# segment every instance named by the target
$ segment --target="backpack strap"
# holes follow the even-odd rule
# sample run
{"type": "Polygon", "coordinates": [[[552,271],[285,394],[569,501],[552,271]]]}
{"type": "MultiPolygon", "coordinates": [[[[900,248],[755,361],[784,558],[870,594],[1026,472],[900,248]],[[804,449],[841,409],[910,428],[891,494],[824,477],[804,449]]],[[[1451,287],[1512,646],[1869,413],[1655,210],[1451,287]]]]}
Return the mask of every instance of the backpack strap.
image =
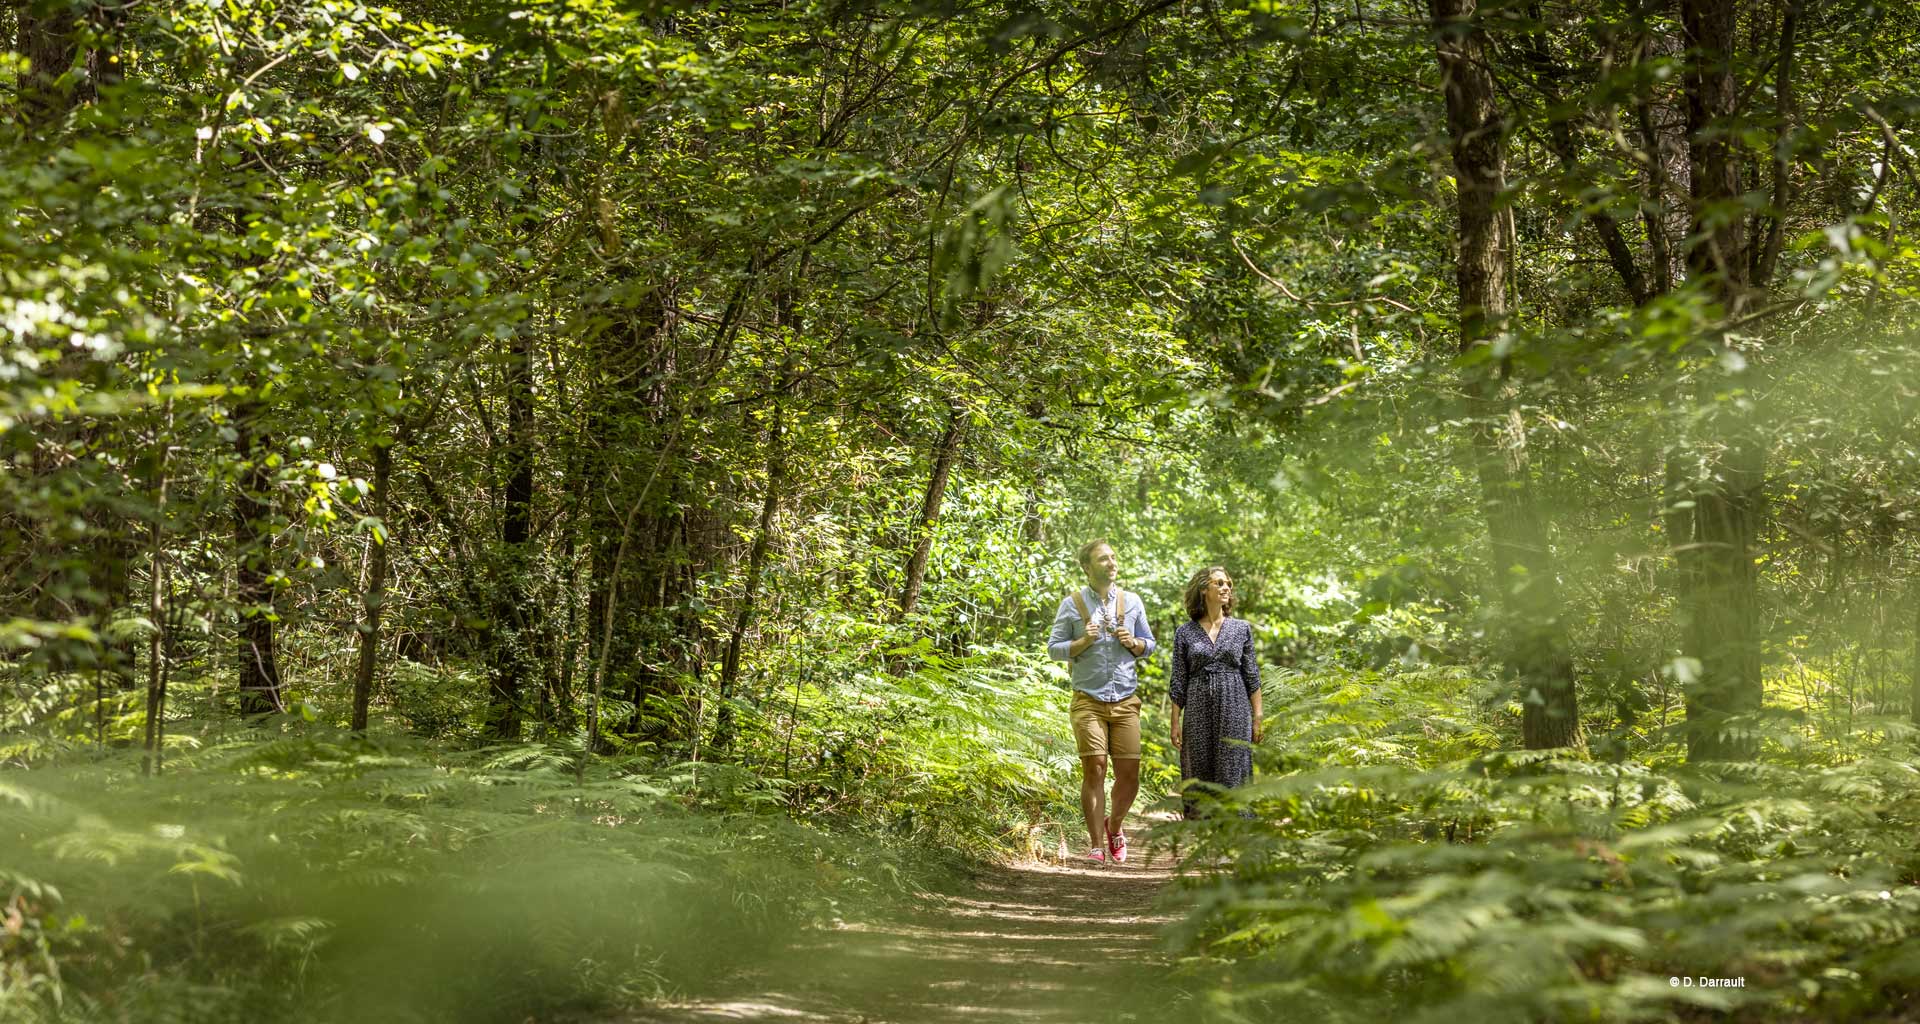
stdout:
{"type": "MultiPolygon", "coordinates": [[[[1075,608],[1082,620],[1083,624],[1090,624],[1089,612],[1081,591],[1076,589],[1071,598],[1075,608]]],[[[1069,659],[1070,665],[1077,660],[1077,656],[1069,659]]]]}

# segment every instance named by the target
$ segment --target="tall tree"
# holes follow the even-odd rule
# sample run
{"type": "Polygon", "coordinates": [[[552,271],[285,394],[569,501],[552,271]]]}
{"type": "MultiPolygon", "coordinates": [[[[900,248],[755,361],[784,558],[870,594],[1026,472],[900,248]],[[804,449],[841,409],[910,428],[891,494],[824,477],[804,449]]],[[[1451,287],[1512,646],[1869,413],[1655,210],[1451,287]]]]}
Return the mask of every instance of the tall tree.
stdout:
{"type": "Polygon", "coordinates": [[[1744,313],[1751,299],[1749,240],[1735,118],[1740,100],[1735,68],[1738,5],[1732,0],[1682,0],[1680,17],[1689,55],[1684,80],[1689,151],[1691,246],[1685,254],[1689,278],[1705,286],[1716,301],[1718,321],[1705,332],[1704,343],[1726,374],[1700,390],[1706,436],[1699,439],[1691,464],[1691,484],[1674,523],[1681,530],[1673,536],[1683,579],[1683,610],[1687,652],[1699,665],[1687,688],[1688,749],[1691,759],[1719,759],[1752,756],[1753,744],[1727,731],[1727,717],[1759,709],[1762,698],[1757,576],[1753,554],[1764,510],[1765,444],[1735,399],[1754,386],[1756,373],[1731,333],[1729,325],[1744,313]]]}
{"type": "Polygon", "coordinates": [[[535,486],[533,375],[532,325],[524,324],[509,337],[504,376],[506,423],[502,447],[504,476],[500,538],[500,576],[493,590],[495,604],[489,632],[491,647],[489,734],[498,740],[519,739],[523,715],[523,691],[528,673],[528,648],[533,635],[532,622],[537,610],[531,607],[529,577],[532,569],[531,532],[535,486]]]}
{"type": "Polygon", "coordinates": [[[277,620],[275,575],[272,571],[275,525],[274,504],[274,471],[268,466],[269,437],[262,432],[263,404],[249,399],[235,408],[232,423],[239,473],[232,503],[233,548],[236,571],[236,597],[239,618],[236,657],[239,711],[249,716],[285,711],[276,641],[277,620]]]}
{"type": "Polygon", "coordinates": [[[356,732],[364,732],[368,725],[370,700],[377,666],[383,609],[386,595],[392,500],[389,495],[392,477],[393,444],[389,439],[375,444],[373,474],[371,484],[373,500],[383,524],[372,538],[361,616],[357,629],[359,646],[351,711],[351,729],[356,732]]]}
{"type": "Polygon", "coordinates": [[[744,639],[754,615],[788,470],[787,440],[780,400],[775,397],[769,434],[765,490],[749,558],[742,596],[730,631],[719,680],[720,707],[716,717],[715,748],[725,752],[731,745],[733,722],[733,699],[744,639]]]}
{"type": "Polygon", "coordinates": [[[1560,620],[1560,596],[1551,558],[1546,517],[1531,487],[1525,426],[1510,377],[1510,354],[1495,342],[1506,328],[1513,242],[1510,215],[1504,206],[1507,123],[1497,103],[1484,26],[1479,24],[1476,0],[1431,0],[1432,25],[1441,74],[1457,193],[1456,276],[1461,354],[1480,358],[1479,348],[1494,348],[1472,370],[1468,391],[1473,413],[1472,469],[1478,482],[1498,602],[1502,612],[1505,661],[1519,681],[1524,704],[1524,743],[1532,749],[1566,746],[1577,740],[1579,720],[1572,666],[1560,620]]]}

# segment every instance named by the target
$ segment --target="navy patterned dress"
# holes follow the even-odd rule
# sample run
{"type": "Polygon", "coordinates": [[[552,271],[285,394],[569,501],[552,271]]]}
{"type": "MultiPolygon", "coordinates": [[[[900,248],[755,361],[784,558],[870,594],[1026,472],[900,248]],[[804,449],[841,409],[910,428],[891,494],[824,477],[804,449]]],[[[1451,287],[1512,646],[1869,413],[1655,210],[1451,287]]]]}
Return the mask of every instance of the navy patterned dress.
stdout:
{"type": "MultiPolygon", "coordinates": [[[[1172,702],[1183,709],[1181,764],[1183,778],[1223,787],[1235,787],[1250,780],[1252,773],[1251,743],[1253,731],[1251,697],[1259,692],[1260,682],[1252,629],[1246,621],[1228,616],[1224,618],[1213,641],[1196,620],[1181,624],[1174,635],[1169,695],[1172,702]]],[[[1195,815],[1194,803],[1187,801],[1185,810],[1188,817],[1195,815]]]]}

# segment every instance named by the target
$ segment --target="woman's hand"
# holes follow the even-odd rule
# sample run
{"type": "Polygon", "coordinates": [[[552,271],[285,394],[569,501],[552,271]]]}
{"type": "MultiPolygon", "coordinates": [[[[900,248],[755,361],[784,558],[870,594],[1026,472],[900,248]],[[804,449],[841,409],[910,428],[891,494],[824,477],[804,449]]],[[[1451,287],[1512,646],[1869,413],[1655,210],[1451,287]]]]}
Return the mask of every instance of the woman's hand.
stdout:
{"type": "Polygon", "coordinates": [[[1263,720],[1255,719],[1253,726],[1253,743],[1257,745],[1263,741],[1265,730],[1265,724],[1263,720]]]}
{"type": "Polygon", "coordinates": [[[1170,736],[1172,745],[1176,750],[1182,748],[1182,734],[1180,729],[1176,726],[1171,732],[1170,736]]]}

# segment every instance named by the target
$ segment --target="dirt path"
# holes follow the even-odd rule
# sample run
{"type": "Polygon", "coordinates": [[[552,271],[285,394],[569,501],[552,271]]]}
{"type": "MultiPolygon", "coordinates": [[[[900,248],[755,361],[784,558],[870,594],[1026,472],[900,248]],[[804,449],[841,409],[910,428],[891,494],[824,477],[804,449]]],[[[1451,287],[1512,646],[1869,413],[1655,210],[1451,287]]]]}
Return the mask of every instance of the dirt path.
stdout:
{"type": "Polygon", "coordinates": [[[977,1021],[1067,1022],[1164,1020],[1164,1009],[1184,996],[1167,978],[1161,930],[1175,916],[1160,898],[1172,870],[1164,851],[1155,860],[1124,865],[1026,865],[996,869],[960,895],[927,898],[898,917],[799,934],[791,948],[753,982],[754,993],[730,999],[662,1006],[633,1020],[663,1022],[777,1021],[870,1024],[977,1021]]]}

